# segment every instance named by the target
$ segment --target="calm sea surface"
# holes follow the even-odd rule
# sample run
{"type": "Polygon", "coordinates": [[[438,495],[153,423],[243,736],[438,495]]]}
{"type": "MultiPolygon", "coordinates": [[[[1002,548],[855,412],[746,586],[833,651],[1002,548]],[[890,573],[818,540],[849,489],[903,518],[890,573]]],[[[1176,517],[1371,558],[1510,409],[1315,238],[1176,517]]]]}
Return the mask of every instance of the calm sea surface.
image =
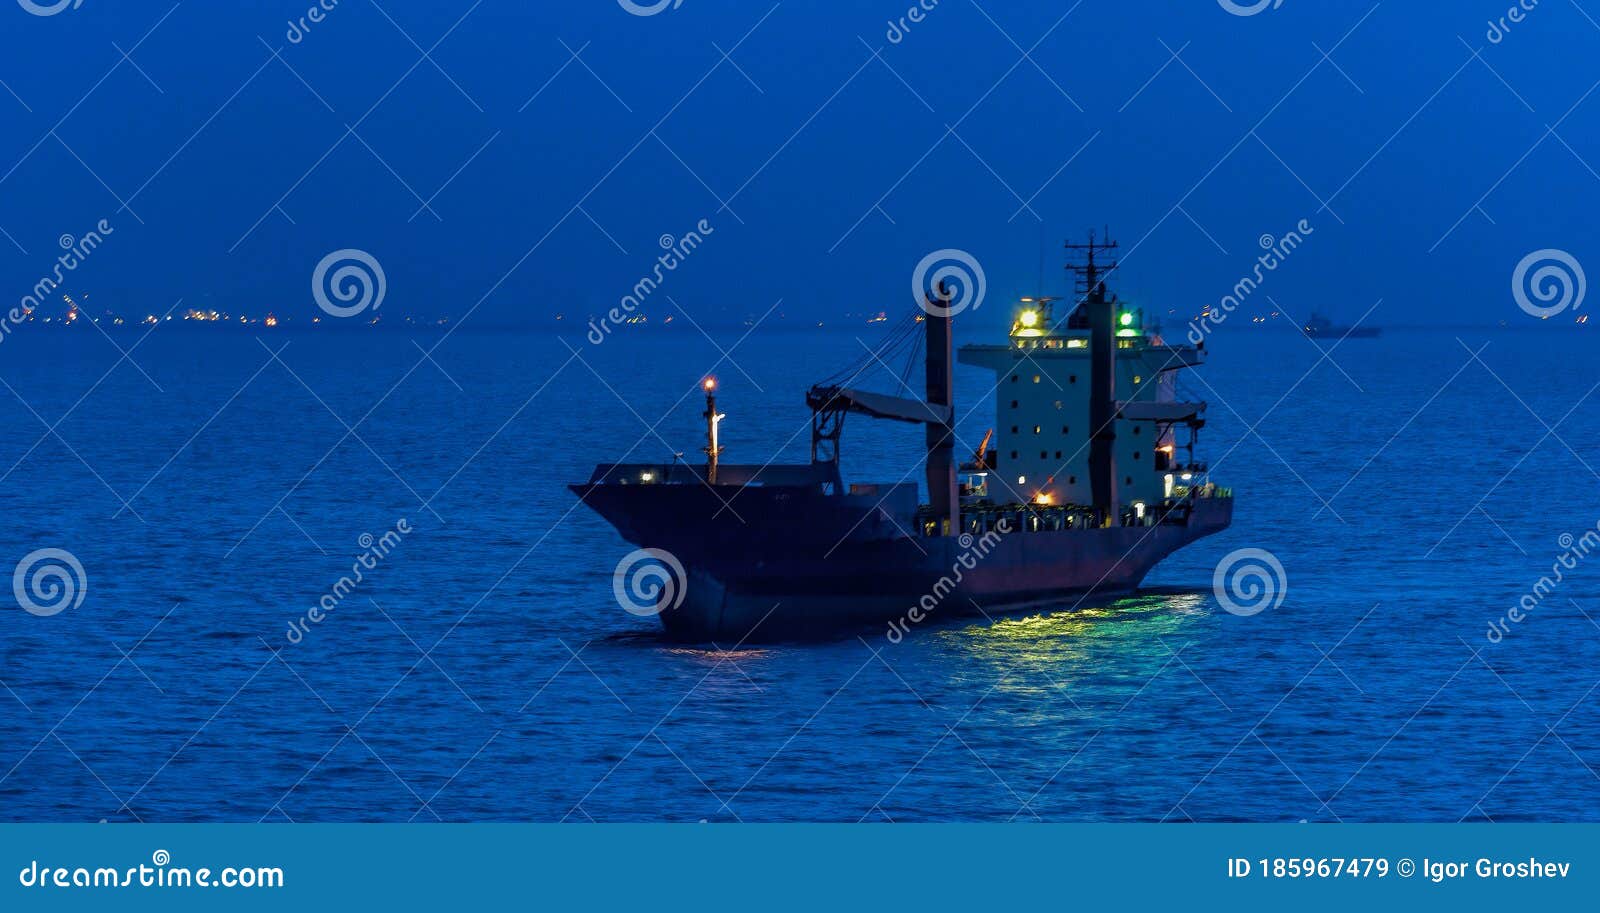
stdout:
{"type": "MultiPolygon", "coordinates": [[[[81,604],[46,618],[9,606],[0,615],[0,814],[12,820],[1262,820],[1600,819],[1600,560],[1580,558],[1496,644],[1485,635],[1600,516],[1600,365],[1592,333],[1420,330],[1343,343],[1328,361],[1298,336],[1239,328],[1214,340],[1212,361],[1185,389],[1211,406],[1201,448],[1238,499],[1233,529],[1169,558],[1137,597],[995,621],[929,623],[897,645],[872,630],[831,643],[720,651],[671,645],[612,598],[611,572],[630,547],[565,489],[599,461],[664,458],[701,447],[697,382],[723,355],[694,329],[624,333],[596,347],[575,336],[458,331],[423,361],[438,332],[192,332],[164,325],[117,364],[140,333],[22,329],[0,344],[1,567],[45,547],[70,551],[87,577],[81,604]],[[1284,602],[1251,618],[1221,612],[1211,591],[1213,568],[1233,549],[1266,548],[1286,569],[1284,602]],[[409,530],[352,591],[333,593],[365,547],[404,520],[409,530]],[[330,594],[337,605],[290,643],[289,627],[330,594]]],[[[859,356],[875,328],[712,334],[733,359],[719,364],[728,461],[806,458],[805,386],[859,356]]],[[[845,473],[856,482],[916,478],[920,431],[856,419],[845,430],[845,473]]],[[[974,447],[994,414],[983,373],[961,368],[962,438],[974,447]]]]}

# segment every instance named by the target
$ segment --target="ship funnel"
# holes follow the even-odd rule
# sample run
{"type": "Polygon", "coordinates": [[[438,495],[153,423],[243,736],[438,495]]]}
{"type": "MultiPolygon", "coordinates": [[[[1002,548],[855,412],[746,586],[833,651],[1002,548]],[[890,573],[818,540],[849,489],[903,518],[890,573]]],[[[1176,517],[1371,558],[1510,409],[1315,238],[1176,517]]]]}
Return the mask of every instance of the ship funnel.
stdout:
{"type": "Polygon", "coordinates": [[[1114,452],[1116,409],[1116,303],[1106,290],[1103,274],[1116,270],[1117,260],[1096,263],[1096,254],[1115,251],[1119,245],[1107,236],[1097,243],[1092,230],[1087,244],[1067,243],[1063,246],[1074,254],[1083,253],[1083,261],[1069,263],[1068,268],[1080,278],[1081,308],[1086,314],[1090,331],[1090,389],[1089,416],[1091,433],[1089,463],[1090,486],[1093,505],[1105,524],[1114,526],[1121,524],[1114,452]]]}
{"type": "Polygon", "coordinates": [[[1104,282],[1097,282],[1089,294],[1087,303],[1090,321],[1090,401],[1089,416],[1091,435],[1089,462],[1092,504],[1102,516],[1102,522],[1112,526],[1119,525],[1120,519],[1114,454],[1116,406],[1114,314],[1115,304],[1105,292],[1104,282]]]}

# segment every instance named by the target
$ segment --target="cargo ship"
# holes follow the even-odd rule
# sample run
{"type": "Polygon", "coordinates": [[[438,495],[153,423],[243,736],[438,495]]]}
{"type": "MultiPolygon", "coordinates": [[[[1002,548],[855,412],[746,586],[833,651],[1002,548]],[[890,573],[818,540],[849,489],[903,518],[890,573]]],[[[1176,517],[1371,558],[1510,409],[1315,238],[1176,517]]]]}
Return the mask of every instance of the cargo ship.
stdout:
{"type": "Polygon", "coordinates": [[[1091,235],[1087,243],[1065,243],[1076,299],[1059,319],[1052,297],[1021,299],[1004,342],[961,346],[959,362],[993,372],[995,425],[965,463],[958,463],[953,388],[953,290],[943,280],[924,292],[910,330],[924,347],[925,397],[917,400],[835,384],[817,384],[805,395],[812,414],[810,462],[797,465],[721,463],[715,381],[705,380],[707,437],[704,462],[600,464],[573,492],[629,541],[671,567],[655,579],[650,608],[674,640],[728,644],[811,639],[876,628],[895,639],[930,619],[1032,610],[1076,596],[1110,596],[1135,590],[1154,566],[1177,549],[1230,525],[1233,493],[1215,484],[1194,451],[1206,406],[1177,398],[1177,374],[1204,363],[1205,344],[1172,344],[1107,288],[1117,244],[1091,235]],[[925,429],[925,501],[915,481],[847,483],[841,476],[839,456],[844,420],[851,415],[919,424],[925,429]]]}

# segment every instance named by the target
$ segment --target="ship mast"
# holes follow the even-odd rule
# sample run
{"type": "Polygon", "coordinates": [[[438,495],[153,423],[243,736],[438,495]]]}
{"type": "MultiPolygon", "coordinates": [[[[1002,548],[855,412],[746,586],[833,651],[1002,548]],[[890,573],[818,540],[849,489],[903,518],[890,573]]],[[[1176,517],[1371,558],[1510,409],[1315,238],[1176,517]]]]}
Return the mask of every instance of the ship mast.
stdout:
{"type": "Polygon", "coordinates": [[[1070,261],[1065,268],[1076,274],[1081,309],[1087,312],[1090,334],[1090,388],[1089,419],[1091,431],[1089,463],[1092,501],[1105,526],[1119,525],[1120,521],[1114,450],[1116,407],[1115,360],[1115,300],[1107,294],[1103,276],[1119,267],[1118,261],[1109,258],[1105,263],[1097,263],[1095,254],[1118,249],[1118,244],[1107,236],[1097,243],[1091,229],[1088,244],[1065,243],[1063,247],[1075,257],[1081,252],[1082,262],[1070,261]]]}
{"type": "Polygon", "coordinates": [[[715,378],[707,378],[703,385],[706,397],[706,409],[703,414],[707,423],[707,446],[703,448],[707,455],[706,482],[710,485],[717,485],[717,480],[719,457],[723,449],[719,443],[718,426],[726,416],[717,412],[715,391],[716,383],[715,378]]]}
{"type": "Polygon", "coordinates": [[[941,282],[935,293],[929,295],[925,329],[925,360],[926,402],[933,412],[943,412],[943,421],[930,421],[925,425],[926,459],[926,478],[932,515],[946,525],[940,535],[956,535],[960,533],[959,502],[955,456],[951,316],[953,293],[946,283],[941,282]]]}

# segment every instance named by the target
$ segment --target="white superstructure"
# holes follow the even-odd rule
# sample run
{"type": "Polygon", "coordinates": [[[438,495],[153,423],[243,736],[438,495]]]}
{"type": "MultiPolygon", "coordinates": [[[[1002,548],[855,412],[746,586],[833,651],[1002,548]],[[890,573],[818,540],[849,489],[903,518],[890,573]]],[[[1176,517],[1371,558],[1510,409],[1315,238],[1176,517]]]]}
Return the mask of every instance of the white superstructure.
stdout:
{"type": "MultiPolygon", "coordinates": [[[[1006,345],[967,345],[959,348],[959,363],[987,368],[995,373],[996,416],[992,446],[978,462],[988,499],[997,503],[1022,502],[1062,505],[1092,505],[1090,482],[1090,329],[1081,309],[1058,323],[1052,313],[1051,298],[1021,299],[1006,345]]],[[[1204,402],[1179,402],[1175,383],[1176,371],[1202,363],[1204,347],[1165,344],[1155,328],[1147,328],[1141,310],[1119,307],[1117,313],[1115,375],[1115,478],[1122,510],[1139,511],[1202,483],[1205,467],[1193,462],[1193,434],[1204,422],[1204,402]],[[1181,438],[1173,433],[1180,426],[1190,430],[1181,438]]]]}

